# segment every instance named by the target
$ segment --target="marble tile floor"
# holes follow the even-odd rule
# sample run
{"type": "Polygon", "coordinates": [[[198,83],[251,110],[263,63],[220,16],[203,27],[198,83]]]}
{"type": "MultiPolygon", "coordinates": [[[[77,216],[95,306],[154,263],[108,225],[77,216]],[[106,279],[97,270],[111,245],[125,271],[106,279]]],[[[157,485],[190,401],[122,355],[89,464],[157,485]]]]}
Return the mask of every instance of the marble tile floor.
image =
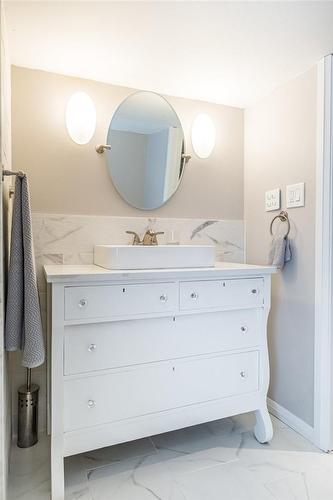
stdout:
{"type": "MultiPolygon", "coordinates": [[[[277,419],[273,418],[274,438],[269,445],[260,445],[252,435],[253,416],[249,414],[222,420],[102,449],[67,458],[65,462],[66,486],[66,500],[262,500],[333,500],[333,455],[323,453],[302,437],[277,419]]],[[[8,500],[45,500],[50,498],[49,439],[43,436],[35,447],[24,450],[13,447],[8,500]]]]}

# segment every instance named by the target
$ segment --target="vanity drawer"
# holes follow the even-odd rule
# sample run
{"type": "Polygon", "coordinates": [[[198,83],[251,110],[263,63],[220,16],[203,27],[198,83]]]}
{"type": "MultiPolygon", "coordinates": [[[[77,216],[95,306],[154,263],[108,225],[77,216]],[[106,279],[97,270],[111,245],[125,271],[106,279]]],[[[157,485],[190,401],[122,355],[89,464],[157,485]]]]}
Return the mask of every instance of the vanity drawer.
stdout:
{"type": "Polygon", "coordinates": [[[216,280],[202,281],[180,282],[180,309],[184,311],[188,310],[192,310],[224,308],[258,307],[263,305],[264,296],[263,289],[264,283],[263,279],[235,279],[231,280],[216,280]]]}
{"type": "Polygon", "coordinates": [[[147,365],[110,374],[65,381],[64,394],[64,427],[66,432],[78,429],[121,420],[142,415],[155,413],[193,404],[215,400],[231,396],[258,391],[258,373],[259,355],[257,351],[236,354],[184,359],[175,362],[167,362],[147,365]]]}
{"type": "Polygon", "coordinates": [[[178,296],[177,285],[173,282],[166,283],[141,284],[119,285],[107,285],[80,287],[67,287],[65,290],[65,320],[74,320],[136,315],[143,314],[149,314],[168,312],[173,312],[177,306],[178,296]]]}
{"type": "Polygon", "coordinates": [[[196,315],[184,315],[176,317],[168,317],[79,325],[65,326],[64,349],[64,374],[69,375],[172,359],[237,349],[249,348],[259,345],[261,341],[261,334],[258,309],[243,309],[245,310],[208,313],[196,315]]]}

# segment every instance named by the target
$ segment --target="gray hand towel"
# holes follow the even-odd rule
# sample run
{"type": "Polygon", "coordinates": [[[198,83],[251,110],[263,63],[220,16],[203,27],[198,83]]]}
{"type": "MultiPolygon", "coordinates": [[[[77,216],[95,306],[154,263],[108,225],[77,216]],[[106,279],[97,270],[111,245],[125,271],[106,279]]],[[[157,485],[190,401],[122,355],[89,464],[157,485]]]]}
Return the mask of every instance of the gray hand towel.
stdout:
{"type": "Polygon", "coordinates": [[[7,351],[15,351],[21,349],[23,352],[22,365],[28,368],[33,368],[43,364],[45,357],[45,351],[43,338],[41,318],[34,261],[30,202],[28,181],[26,176],[24,174],[16,176],[12,226],[10,263],[9,268],[5,328],[5,347],[7,351]]]}
{"type": "Polygon", "coordinates": [[[277,236],[273,238],[269,255],[268,263],[271,265],[277,266],[278,269],[282,270],[285,264],[291,260],[292,256],[289,240],[287,236],[277,236]]]}

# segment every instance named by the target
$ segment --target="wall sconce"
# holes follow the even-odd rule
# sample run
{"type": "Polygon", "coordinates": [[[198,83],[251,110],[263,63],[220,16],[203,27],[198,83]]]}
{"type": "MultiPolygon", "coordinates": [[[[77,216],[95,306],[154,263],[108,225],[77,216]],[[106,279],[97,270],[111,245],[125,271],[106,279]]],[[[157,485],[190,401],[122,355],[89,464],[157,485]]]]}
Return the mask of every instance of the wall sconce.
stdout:
{"type": "Polygon", "coordinates": [[[215,126],[212,120],[208,115],[203,113],[199,113],[196,117],[192,125],[191,136],[191,140],[194,152],[199,158],[204,159],[208,158],[211,154],[215,146],[216,140],[216,131],[215,126]]]}
{"type": "Polygon", "coordinates": [[[90,97],[84,92],[75,92],[70,98],[67,104],[65,117],[67,130],[69,135],[74,142],[81,145],[88,144],[95,132],[96,126],[96,111],[94,103],[90,97]]]}

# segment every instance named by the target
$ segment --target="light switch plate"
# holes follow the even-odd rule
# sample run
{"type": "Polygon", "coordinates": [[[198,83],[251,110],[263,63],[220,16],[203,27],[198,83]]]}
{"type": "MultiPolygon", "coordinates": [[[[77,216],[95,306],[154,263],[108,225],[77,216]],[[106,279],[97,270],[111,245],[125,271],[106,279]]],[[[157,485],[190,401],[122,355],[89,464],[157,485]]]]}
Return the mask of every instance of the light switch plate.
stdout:
{"type": "Polygon", "coordinates": [[[280,209],[281,201],[281,193],[279,188],[274,189],[269,191],[266,191],[265,196],[265,210],[268,211],[278,210],[280,209]]]}
{"type": "Polygon", "coordinates": [[[287,185],[286,188],[286,207],[289,208],[303,207],[305,204],[305,187],[304,183],[296,183],[298,184],[287,185]]]}

